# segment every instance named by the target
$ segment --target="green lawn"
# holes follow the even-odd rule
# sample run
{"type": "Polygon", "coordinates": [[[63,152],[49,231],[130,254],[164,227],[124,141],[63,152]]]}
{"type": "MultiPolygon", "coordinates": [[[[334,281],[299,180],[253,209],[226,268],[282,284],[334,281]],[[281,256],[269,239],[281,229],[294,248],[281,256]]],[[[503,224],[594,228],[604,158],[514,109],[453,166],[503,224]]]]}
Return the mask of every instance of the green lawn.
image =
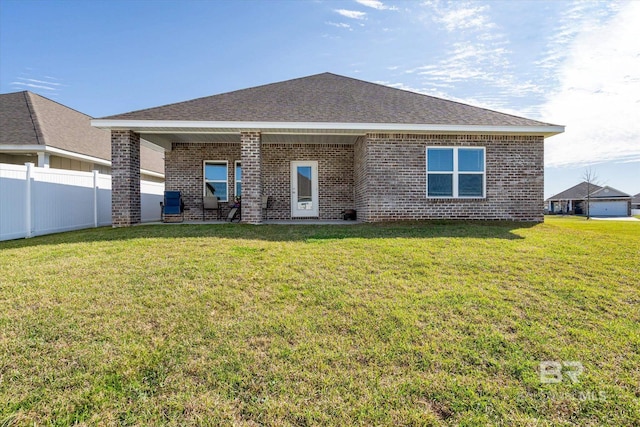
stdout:
{"type": "Polygon", "coordinates": [[[340,226],[276,226],[216,225],[143,226],[126,229],[97,229],[0,243],[0,426],[23,425],[411,425],[626,426],[640,425],[640,223],[584,220],[580,218],[547,217],[545,224],[483,223],[416,223],[340,226]],[[561,383],[542,383],[537,367],[544,361],[576,361],[585,369],[574,384],[569,375],[578,368],[564,367],[561,383]]]}

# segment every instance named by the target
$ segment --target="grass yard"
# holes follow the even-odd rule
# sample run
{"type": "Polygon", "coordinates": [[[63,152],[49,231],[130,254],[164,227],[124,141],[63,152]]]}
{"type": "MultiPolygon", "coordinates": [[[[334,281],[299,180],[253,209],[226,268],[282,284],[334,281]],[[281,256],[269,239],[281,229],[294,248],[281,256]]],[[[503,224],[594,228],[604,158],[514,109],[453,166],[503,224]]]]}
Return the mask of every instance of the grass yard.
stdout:
{"type": "Polygon", "coordinates": [[[508,223],[414,223],[344,226],[270,226],[218,225],[143,226],[126,229],[96,229],[0,243],[0,425],[336,425],[389,425],[640,426],[640,223],[550,217],[536,226],[508,223]],[[584,371],[578,376],[578,366],[563,366],[558,383],[543,383],[537,368],[544,361],[579,362],[584,371]]]}

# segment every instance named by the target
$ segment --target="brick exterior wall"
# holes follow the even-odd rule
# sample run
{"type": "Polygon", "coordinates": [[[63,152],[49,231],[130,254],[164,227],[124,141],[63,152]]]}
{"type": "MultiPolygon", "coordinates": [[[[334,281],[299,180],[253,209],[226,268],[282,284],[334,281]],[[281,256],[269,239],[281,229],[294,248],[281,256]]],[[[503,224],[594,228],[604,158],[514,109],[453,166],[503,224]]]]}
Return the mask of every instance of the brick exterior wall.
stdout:
{"type": "Polygon", "coordinates": [[[359,154],[356,164],[367,163],[366,177],[368,191],[364,201],[360,201],[359,206],[369,206],[368,212],[359,213],[359,219],[370,221],[421,219],[477,219],[492,220],[543,221],[543,164],[543,136],[453,135],[368,134],[364,146],[357,150],[359,154]],[[426,146],[474,146],[486,148],[486,198],[474,199],[426,199],[426,146]]]}
{"type": "MultiPolygon", "coordinates": [[[[261,144],[259,133],[242,133],[245,147],[237,143],[173,143],[173,150],[165,154],[166,190],[182,190],[186,208],[185,217],[192,220],[202,220],[203,160],[226,160],[228,164],[229,198],[233,198],[235,160],[243,160],[243,221],[259,223],[263,213],[256,206],[260,207],[262,194],[271,196],[272,206],[268,214],[268,219],[291,219],[290,161],[318,161],[319,197],[319,219],[340,219],[343,209],[357,208],[359,220],[376,221],[423,219],[459,219],[543,221],[543,136],[371,134],[358,139],[355,144],[261,144]],[[486,147],[486,197],[478,199],[427,199],[426,194],[426,146],[469,146],[486,147]],[[253,188],[253,196],[249,196],[249,187],[261,176],[253,188]],[[249,200],[258,201],[252,210],[249,200]]],[[[205,219],[213,219],[213,213],[207,211],[205,219]]]]}
{"type": "Polygon", "coordinates": [[[119,227],[128,226],[141,222],[140,186],[140,137],[136,132],[128,131],[112,130],[111,135],[112,163],[111,173],[112,177],[112,227],[119,227]]]}
{"type": "MultiPolygon", "coordinates": [[[[237,143],[172,143],[172,150],[165,153],[165,190],[181,191],[185,207],[185,220],[203,220],[202,201],[204,194],[204,160],[228,161],[228,188],[229,202],[220,203],[223,213],[225,213],[229,203],[233,201],[235,182],[235,161],[241,160],[241,145],[237,143]]],[[[211,220],[216,219],[216,213],[212,211],[205,211],[205,220],[211,220]]]]}
{"type": "Polygon", "coordinates": [[[260,133],[256,132],[241,132],[241,139],[242,175],[242,222],[253,224],[258,224],[262,222],[263,169],[262,164],[262,146],[260,133]]]}
{"type": "Polygon", "coordinates": [[[319,219],[340,219],[342,210],[355,208],[353,171],[354,157],[354,146],[347,144],[263,144],[263,162],[264,194],[271,196],[272,206],[268,213],[268,218],[279,220],[291,219],[291,161],[318,161],[319,219]]]}
{"type": "Polygon", "coordinates": [[[363,220],[367,220],[369,217],[370,190],[369,189],[369,172],[367,160],[368,158],[367,141],[365,137],[360,137],[356,142],[354,148],[354,196],[355,208],[357,211],[358,219],[363,220]]]}

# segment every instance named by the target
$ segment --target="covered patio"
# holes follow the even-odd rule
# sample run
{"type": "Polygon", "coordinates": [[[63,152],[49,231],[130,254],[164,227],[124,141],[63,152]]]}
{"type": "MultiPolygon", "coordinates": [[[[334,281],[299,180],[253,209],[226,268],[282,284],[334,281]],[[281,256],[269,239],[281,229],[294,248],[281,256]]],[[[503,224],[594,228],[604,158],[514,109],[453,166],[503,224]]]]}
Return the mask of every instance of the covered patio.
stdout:
{"type": "Polygon", "coordinates": [[[262,123],[260,128],[248,131],[222,128],[150,128],[147,123],[130,123],[128,131],[112,130],[113,155],[119,160],[113,163],[122,166],[120,174],[114,173],[114,189],[118,186],[122,200],[114,201],[114,207],[130,205],[135,208],[126,211],[117,225],[136,224],[135,179],[131,180],[125,177],[134,171],[140,145],[154,145],[165,150],[166,188],[181,191],[185,207],[185,221],[216,220],[217,213],[203,209],[203,197],[218,197],[222,217],[226,215],[237,197],[241,198],[242,222],[256,224],[266,221],[299,221],[307,219],[322,221],[341,220],[344,210],[356,210],[354,172],[359,165],[354,155],[356,144],[365,138],[364,132],[347,129],[302,129],[294,124],[289,128],[270,129],[262,123]],[[262,205],[263,196],[269,196],[269,208],[265,211],[262,205]]]}

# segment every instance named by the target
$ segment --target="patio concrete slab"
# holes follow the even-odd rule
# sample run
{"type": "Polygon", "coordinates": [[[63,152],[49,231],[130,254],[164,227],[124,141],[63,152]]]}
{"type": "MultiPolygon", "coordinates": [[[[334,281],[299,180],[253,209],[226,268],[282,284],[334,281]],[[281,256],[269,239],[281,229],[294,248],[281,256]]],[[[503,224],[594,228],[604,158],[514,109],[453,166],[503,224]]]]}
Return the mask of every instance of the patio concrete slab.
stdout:
{"type": "MultiPolygon", "coordinates": [[[[336,226],[345,225],[351,225],[360,224],[360,221],[330,220],[303,219],[301,220],[264,220],[261,225],[338,225],[336,226]]],[[[136,224],[136,226],[143,225],[179,225],[183,224],[198,225],[214,225],[229,224],[229,221],[219,221],[216,220],[212,221],[195,221],[173,222],[160,222],[162,221],[147,222],[136,224]]],[[[234,220],[233,224],[238,224],[238,222],[234,220]]]]}

